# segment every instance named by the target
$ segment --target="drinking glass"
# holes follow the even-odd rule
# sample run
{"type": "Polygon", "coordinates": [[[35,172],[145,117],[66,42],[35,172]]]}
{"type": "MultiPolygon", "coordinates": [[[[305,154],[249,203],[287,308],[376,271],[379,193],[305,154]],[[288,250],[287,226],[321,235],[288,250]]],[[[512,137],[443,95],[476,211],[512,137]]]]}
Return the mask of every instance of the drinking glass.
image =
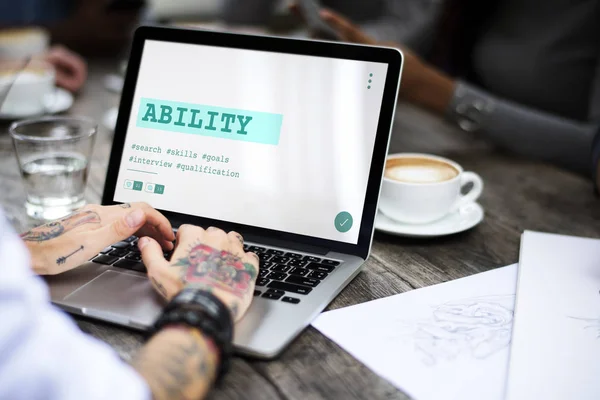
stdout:
{"type": "Polygon", "coordinates": [[[9,127],[27,196],[25,205],[27,214],[34,219],[47,221],[60,218],[85,205],[84,192],[86,186],[91,156],[98,125],[92,120],[81,117],[42,117],[15,122],[9,127]]]}

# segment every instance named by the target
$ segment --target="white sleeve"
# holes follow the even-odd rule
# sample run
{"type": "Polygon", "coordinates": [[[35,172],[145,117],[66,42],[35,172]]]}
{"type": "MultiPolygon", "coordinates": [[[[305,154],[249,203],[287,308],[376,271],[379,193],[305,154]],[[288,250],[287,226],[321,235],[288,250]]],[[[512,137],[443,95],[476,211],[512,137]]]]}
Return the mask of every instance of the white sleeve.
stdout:
{"type": "Polygon", "coordinates": [[[107,345],[82,333],[70,318],[50,304],[47,288],[43,280],[31,273],[29,256],[25,246],[8,225],[0,211],[0,399],[58,399],[63,400],[78,399],[151,399],[151,394],[146,382],[107,345]]]}

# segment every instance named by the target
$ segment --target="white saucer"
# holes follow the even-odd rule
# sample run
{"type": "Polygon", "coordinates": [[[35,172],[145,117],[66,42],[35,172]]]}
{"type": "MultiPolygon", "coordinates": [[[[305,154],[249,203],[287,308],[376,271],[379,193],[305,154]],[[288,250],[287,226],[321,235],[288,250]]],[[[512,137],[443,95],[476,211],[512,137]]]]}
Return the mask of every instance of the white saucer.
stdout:
{"type": "MultiPolygon", "coordinates": [[[[55,88],[55,91],[44,97],[45,112],[42,114],[53,114],[66,111],[72,107],[74,99],[72,94],[68,91],[62,88],[55,88]]],[[[6,113],[0,112],[0,120],[13,120],[36,116],[40,114],[38,113],[20,112],[6,113]]]]}
{"type": "Polygon", "coordinates": [[[389,234],[410,237],[434,237],[455,234],[472,228],[480,223],[484,218],[484,209],[477,203],[472,203],[462,207],[458,210],[441,219],[428,224],[419,225],[400,223],[389,218],[378,211],[375,222],[375,229],[389,234]]]}

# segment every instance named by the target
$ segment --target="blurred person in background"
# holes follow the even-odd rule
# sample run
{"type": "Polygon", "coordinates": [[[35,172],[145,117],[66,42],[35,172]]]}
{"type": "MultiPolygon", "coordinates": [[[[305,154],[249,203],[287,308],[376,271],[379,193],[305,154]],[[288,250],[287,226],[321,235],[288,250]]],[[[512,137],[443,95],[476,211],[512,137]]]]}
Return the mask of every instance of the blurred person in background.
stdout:
{"type": "Polygon", "coordinates": [[[74,93],[80,90],[86,82],[87,76],[87,65],[84,59],[80,56],[61,45],[55,45],[45,54],[41,57],[54,67],[56,75],[56,85],[74,93]]]}
{"type": "MultiPolygon", "coordinates": [[[[345,41],[364,44],[394,46],[404,51],[405,59],[400,94],[402,98],[447,118],[462,129],[484,137],[501,148],[534,159],[546,161],[581,173],[590,174],[590,156],[593,139],[600,127],[600,2],[592,0],[574,2],[567,0],[488,0],[447,0],[432,25],[432,39],[427,49],[414,49],[407,43],[396,43],[373,37],[347,18],[331,10],[322,10],[321,18],[337,31],[345,41]]],[[[299,14],[297,6],[292,6],[292,10],[299,14]]]]}
{"type": "Polygon", "coordinates": [[[53,43],[60,43],[77,52],[86,56],[107,55],[117,55],[128,45],[145,4],[145,0],[0,0],[0,26],[4,28],[13,27],[39,26],[48,30],[53,43]]]}
{"type": "MultiPolygon", "coordinates": [[[[413,48],[427,48],[431,39],[431,25],[442,0],[323,0],[319,3],[328,8],[346,16],[356,22],[365,33],[377,40],[397,41],[408,44],[413,48]]],[[[282,0],[224,0],[223,15],[224,21],[229,24],[248,25],[266,25],[279,6],[288,3],[282,0]]]]}

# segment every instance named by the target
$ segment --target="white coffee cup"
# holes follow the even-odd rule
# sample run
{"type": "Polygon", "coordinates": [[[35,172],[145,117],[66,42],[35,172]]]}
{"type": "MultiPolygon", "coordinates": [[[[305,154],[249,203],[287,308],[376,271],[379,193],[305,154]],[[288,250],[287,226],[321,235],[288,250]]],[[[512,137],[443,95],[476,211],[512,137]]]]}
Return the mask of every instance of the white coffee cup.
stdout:
{"type": "Polygon", "coordinates": [[[46,112],[47,105],[55,90],[55,72],[52,66],[46,62],[41,60],[31,60],[25,68],[22,61],[18,61],[4,62],[0,63],[0,98],[4,98],[0,112],[6,115],[25,116],[38,115],[46,112]]]}
{"type": "Polygon", "coordinates": [[[50,36],[44,28],[31,27],[29,28],[21,28],[7,29],[0,31],[0,59],[5,60],[18,60],[33,56],[38,56],[46,52],[49,46],[50,40],[50,36]]]}
{"type": "Polygon", "coordinates": [[[423,224],[432,222],[440,219],[463,206],[477,200],[483,191],[483,182],[478,174],[471,172],[464,172],[461,166],[446,158],[431,155],[415,153],[390,154],[387,158],[381,194],[379,202],[379,208],[382,213],[390,218],[400,222],[415,224],[423,224]],[[461,194],[462,188],[470,182],[473,186],[467,194],[461,194]]]}

